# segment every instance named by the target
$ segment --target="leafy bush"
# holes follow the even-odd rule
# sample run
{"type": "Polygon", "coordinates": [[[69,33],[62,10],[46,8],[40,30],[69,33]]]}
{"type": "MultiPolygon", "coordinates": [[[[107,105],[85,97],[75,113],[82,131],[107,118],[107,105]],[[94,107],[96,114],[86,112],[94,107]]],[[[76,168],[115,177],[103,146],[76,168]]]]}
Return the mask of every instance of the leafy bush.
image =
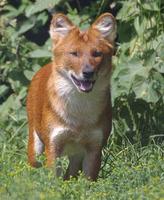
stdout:
{"type": "Polygon", "coordinates": [[[113,93],[114,111],[116,120],[114,122],[115,132],[122,137],[123,135],[128,136],[131,142],[140,142],[144,145],[148,143],[151,137],[162,137],[164,127],[162,121],[163,110],[161,109],[163,106],[164,78],[163,80],[164,66],[164,23],[163,25],[164,17],[162,11],[164,7],[160,0],[154,1],[141,1],[136,0],[134,1],[131,0],[122,2],[122,6],[118,13],[117,18],[119,23],[118,27],[119,39],[119,44],[115,62],[116,68],[114,72],[112,81],[113,93]]]}

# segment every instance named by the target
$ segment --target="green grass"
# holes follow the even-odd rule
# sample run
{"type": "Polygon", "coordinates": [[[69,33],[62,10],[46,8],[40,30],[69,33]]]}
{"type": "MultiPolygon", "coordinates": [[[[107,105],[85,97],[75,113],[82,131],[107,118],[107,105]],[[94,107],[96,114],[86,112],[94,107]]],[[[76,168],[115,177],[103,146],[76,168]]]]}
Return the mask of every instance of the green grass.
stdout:
{"type": "Polygon", "coordinates": [[[0,159],[0,199],[24,200],[26,199],[30,200],[45,199],[45,200],[54,199],[61,200],[78,199],[101,199],[128,200],[126,199],[160,200],[164,200],[164,163],[162,146],[158,146],[154,144],[143,148],[137,148],[132,145],[119,151],[111,151],[107,147],[103,159],[103,167],[100,173],[100,177],[97,182],[93,182],[87,181],[81,174],[77,180],[73,179],[69,181],[65,181],[55,178],[52,171],[43,167],[39,169],[33,169],[29,167],[26,161],[26,150],[23,146],[21,150],[17,149],[13,141],[13,144],[7,145],[3,144],[1,147],[2,153],[0,159]]]}

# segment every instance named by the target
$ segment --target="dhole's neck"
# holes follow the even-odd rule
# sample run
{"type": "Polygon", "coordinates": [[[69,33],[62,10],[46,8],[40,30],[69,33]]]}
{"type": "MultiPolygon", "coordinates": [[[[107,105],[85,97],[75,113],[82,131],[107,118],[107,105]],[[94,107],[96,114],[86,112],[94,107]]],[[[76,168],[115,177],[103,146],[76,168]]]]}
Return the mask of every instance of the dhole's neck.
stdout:
{"type": "Polygon", "coordinates": [[[109,95],[110,91],[109,84],[109,76],[108,79],[103,79],[99,78],[96,82],[92,91],[88,93],[82,93],[78,91],[69,78],[62,76],[57,72],[54,70],[48,81],[48,94],[50,102],[52,108],[66,123],[71,124],[74,126],[80,126],[80,124],[86,124],[86,125],[95,123],[98,119],[99,117],[102,113],[105,107],[109,101],[109,95]]]}

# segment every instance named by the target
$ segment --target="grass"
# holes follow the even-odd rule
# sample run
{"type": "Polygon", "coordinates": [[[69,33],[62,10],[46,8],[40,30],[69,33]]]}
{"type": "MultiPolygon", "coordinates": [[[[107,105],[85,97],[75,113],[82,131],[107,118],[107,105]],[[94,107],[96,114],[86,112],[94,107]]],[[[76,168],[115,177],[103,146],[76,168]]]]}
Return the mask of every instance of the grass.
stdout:
{"type": "Polygon", "coordinates": [[[118,149],[113,151],[108,148],[105,149],[105,154],[103,157],[102,170],[101,168],[100,176],[97,182],[93,182],[87,181],[81,174],[77,180],[73,179],[66,181],[54,177],[54,173],[50,170],[45,168],[35,169],[28,166],[26,159],[26,141],[17,137],[17,138],[23,145],[18,149],[17,145],[13,139],[11,143],[1,140],[0,173],[0,199],[7,200],[11,199],[14,200],[38,200],[36,199],[47,200],[54,199],[58,200],[63,199],[91,200],[95,199],[124,200],[132,199],[155,200],[164,200],[164,163],[163,156],[164,152],[161,146],[153,144],[143,148],[138,148],[132,145],[129,146],[118,151],[118,149]]]}

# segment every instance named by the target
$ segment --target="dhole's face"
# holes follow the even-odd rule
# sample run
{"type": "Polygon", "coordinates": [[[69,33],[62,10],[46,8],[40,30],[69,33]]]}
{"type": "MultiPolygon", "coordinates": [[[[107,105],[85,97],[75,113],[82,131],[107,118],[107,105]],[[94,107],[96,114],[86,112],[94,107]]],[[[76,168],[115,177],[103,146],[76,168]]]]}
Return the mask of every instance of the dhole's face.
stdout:
{"type": "MultiPolygon", "coordinates": [[[[100,31],[92,27],[88,30],[84,32],[80,31],[77,27],[69,24],[72,28],[64,36],[55,38],[54,41],[55,44],[53,49],[53,53],[55,56],[56,69],[58,73],[71,81],[71,82],[79,91],[86,92],[90,92],[93,88],[96,81],[99,76],[106,75],[102,72],[110,73],[110,69],[111,63],[110,63],[113,50],[113,47],[111,43],[103,37],[100,31]]],[[[66,21],[70,23],[70,21],[66,21]]]]}

